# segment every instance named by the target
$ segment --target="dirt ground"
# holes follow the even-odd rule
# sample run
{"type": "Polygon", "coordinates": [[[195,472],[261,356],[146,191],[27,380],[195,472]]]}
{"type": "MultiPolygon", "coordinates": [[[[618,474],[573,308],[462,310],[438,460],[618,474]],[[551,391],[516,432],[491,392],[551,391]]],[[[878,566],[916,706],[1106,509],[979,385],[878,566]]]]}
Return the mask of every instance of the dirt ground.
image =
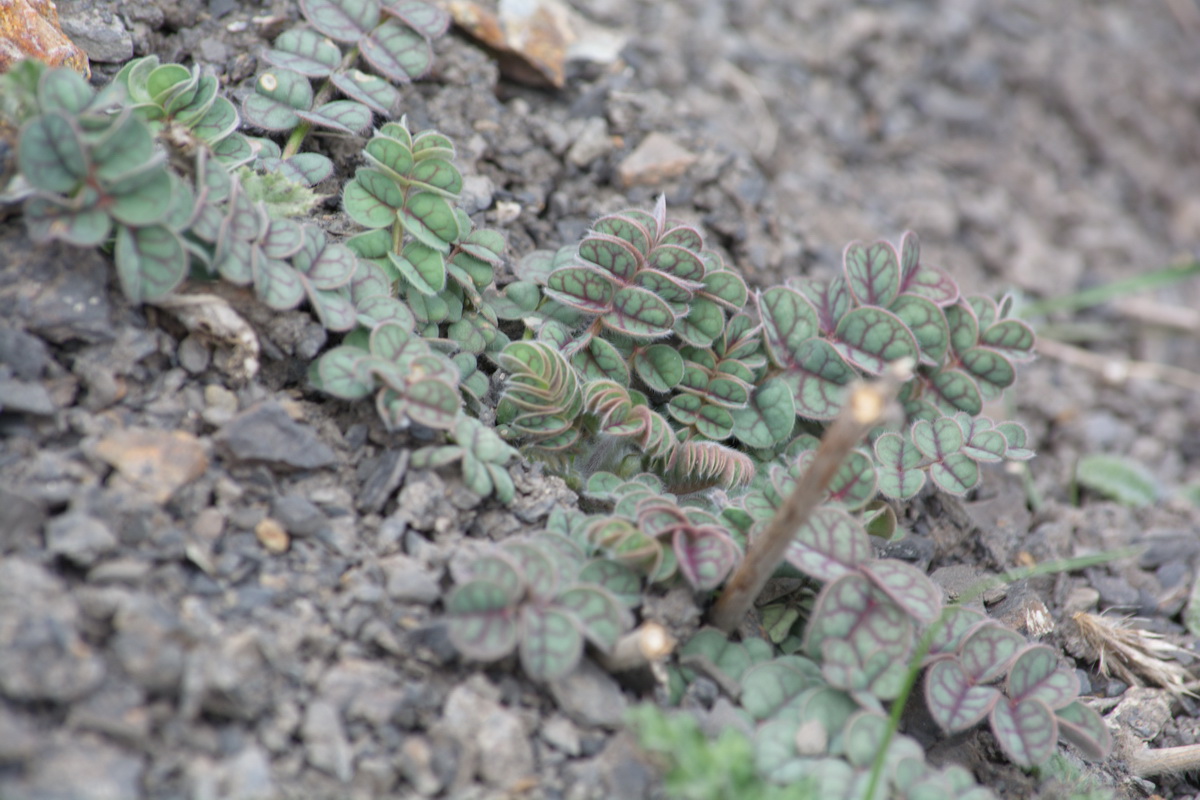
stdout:
{"type": "MultiPolygon", "coordinates": [[[[18,217],[0,218],[0,790],[4,800],[134,798],[659,797],[657,778],[620,725],[620,710],[638,699],[597,669],[549,690],[525,680],[509,662],[486,668],[459,660],[439,622],[441,588],[479,541],[534,528],[573,493],[533,464],[514,467],[519,496],[510,509],[472,497],[453,475],[407,469],[408,437],[386,435],[366,412],[306,390],[303,370],[325,335],[300,312],[264,318],[265,370],[245,387],[183,350],[172,322],[124,303],[104,255],[29,244],[18,217]],[[286,524],[285,553],[254,531],[267,515],[286,524]]],[[[433,75],[404,89],[404,111],[416,127],[435,126],[456,140],[476,219],[506,233],[511,256],[575,241],[597,215],[666,195],[672,213],[695,223],[754,284],[837,269],[845,242],[918,231],[925,255],[972,291],[1014,291],[1027,300],[1055,297],[1195,258],[1200,240],[1200,12],[1194,0],[922,1],[844,3],[833,0],[572,0],[577,13],[625,39],[619,61],[572,61],[562,90],[526,87],[501,74],[495,59],[457,29],[437,43],[433,75]],[[682,175],[626,186],[633,151],[655,132],[689,153],[682,175]]],[[[1069,612],[1083,609],[1133,615],[1183,649],[1178,660],[1191,668],[1198,648],[1179,618],[1200,561],[1200,510],[1171,491],[1200,482],[1200,281],[1193,280],[1123,303],[1036,320],[1046,344],[996,414],[1026,423],[1038,454],[1025,475],[997,469],[966,503],[928,497],[902,513],[914,536],[933,543],[932,567],[962,563],[986,571],[1145,543],[1143,554],[1103,567],[1013,587],[1003,612],[1016,616],[1042,602],[1058,626],[1044,640],[1069,646],[1069,612]],[[1146,464],[1165,491],[1158,505],[1131,511],[1075,487],[1074,464],[1086,453],[1126,454],[1146,464]]],[[[67,31],[91,31],[96,80],[112,75],[129,54],[200,63],[243,92],[262,46],[299,14],[294,1],[58,0],[67,31]]],[[[1150,690],[1126,730],[1155,748],[1200,742],[1198,703],[1150,690]]],[[[963,759],[1002,797],[1063,796],[1057,789],[1002,763],[984,740],[942,754],[963,759]]],[[[1131,780],[1119,758],[1090,769],[1123,797],[1200,798],[1195,774],[1131,780]]],[[[1129,687],[1078,661],[1086,691],[1114,706],[1129,687]]],[[[358,142],[330,141],[321,145],[351,169],[358,142]]],[[[321,214],[333,231],[347,227],[332,199],[321,214]]]]}

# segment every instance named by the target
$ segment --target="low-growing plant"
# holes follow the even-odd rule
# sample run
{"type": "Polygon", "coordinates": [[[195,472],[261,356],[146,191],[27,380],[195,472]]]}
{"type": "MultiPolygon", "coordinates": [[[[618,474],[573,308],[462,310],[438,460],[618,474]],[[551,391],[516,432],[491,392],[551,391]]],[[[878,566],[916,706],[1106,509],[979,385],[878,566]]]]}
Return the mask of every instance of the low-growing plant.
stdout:
{"type": "Polygon", "coordinates": [[[433,4],[416,0],[301,0],[300,9],[308,26],[292,28],[280,34],[263,57],[271,66],[255,79],[255,91],[243,100],[242,111],[248,123],[269,133],[288,133],[285,147],[266,152],[264,167],[283,170],[289,175],[312,186],[333,173],[333,163],[320,154],[298,152],[313,127],[342,134],[359,134],[370,126],[374,113],[390,119],[399,112],[400,94],[393,84],[406,84],[426,74],[434,61],[430,42],[447,32],[450,14],[433,4]],[[361,60],[378,74],[371,75],[357,68],[361,60]],[[317,89],[313,88],[312,80],[322,81],[317,89]],[[335,92],[347,99],[334,100],[335,92]]]}
{"type": "Polygon", "coordinates": [[[503,441],[495,431],[473,417],[460,415],[451,434],[454,444],[421,448],[414,453],[410,462],[413,467],[428,468],[445,466],[456,461],[460,462],[464,484],[478,495],[485,497],[494,493],[500,501],[507,504],[512,501],[515,491],[513,481],[506,468],[506,464],[517,455],[516,450],[503,441]]]}

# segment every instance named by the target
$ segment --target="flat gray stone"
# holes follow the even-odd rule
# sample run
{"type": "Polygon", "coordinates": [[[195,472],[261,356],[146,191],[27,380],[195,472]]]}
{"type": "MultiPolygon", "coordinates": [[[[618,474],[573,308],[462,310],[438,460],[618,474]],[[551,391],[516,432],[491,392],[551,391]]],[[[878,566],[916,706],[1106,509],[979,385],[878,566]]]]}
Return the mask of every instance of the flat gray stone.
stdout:
{"type": "Polygon", "coordinates": [[[584,658],[573,672],[548,684],[550,691],[560,708],[573,720],[582,725],[616,728],[621,725],[627,706],[627,700],[615,679],[589,659],[584,658]]]}
{"type": "Polygon", "coordinates": [[[90,567],[101,558],[114,550],[120,542],[104,522],[81,512],[68,512],[52,519],[46,526],[45,533],[47,549],[52,553],[63,557],[79,567],[90,567]]]}
{"type": "Polygon", "coordinates": [[[126,29],[119,16],[110,10],[93,7],[76,8],[70,13],[64,12],[60,17],[61,28],[73,42],[84,50],[91,61],[106,63],[121,63],[133,58],[133,42],[131,34],[126,29]]]}
{"type": "Polygon", "coordinates": [[[302,729],[306,757],[309,764],[343,782],[349,782],[353,775],[353,765],[351,748],[345,733],[339,713],[333,704],[324,700],[317,700],[306,707],[302,729]]]}
{"type": "Polygon", "coordinates": [[[273,401],[266,401],[250,408],[236,416],[221,428],[214,438],[219,451],[230,460],[245,462],[261,462],[273,467],[291,469],[316,469],[336,463],[336,455],[317,435],[310,427],[299,424],[289,416],[281,404],[273,401]]]}
{"type": "Polygon", "coordinates": [[[0,410],[4,411],[48,416],[56,411],[57,407],[49,393],[43,385],[39,383],[8,378],[0,380],[0,410]]]}

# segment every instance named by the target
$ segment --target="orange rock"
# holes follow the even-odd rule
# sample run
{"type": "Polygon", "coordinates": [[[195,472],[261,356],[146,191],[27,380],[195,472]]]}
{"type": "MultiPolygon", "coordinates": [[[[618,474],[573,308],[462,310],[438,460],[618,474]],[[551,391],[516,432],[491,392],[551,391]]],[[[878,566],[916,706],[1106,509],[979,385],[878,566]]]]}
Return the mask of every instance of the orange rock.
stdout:
{"type": "Polygon", "coordinates": [[[659,132],[652,132],[618,165],[618,177],[622,186],[627,187],[638,185],[654,185],[684,174],[691,165],[696,162],[698,157],[686,149],[672,138],[659,132]]]}
{"type": "Polygon", "coordinates": [[[455,0],[449,4],[449,9],[456,24],[496,53],[501,71],[514,80],[533,85],[561,88],[565,85],[565,69],[568,46],[577,38],[569,20],[567,7],[557,0],[535,0],[531,2],[512,2],[501,0],[497,11],[470,0],[455,0]]]}
{"type": "Polygon", "coordinates": [[[290,536],[278,521],[270,517],[264,517],[255,527],[256,537],[265,550],[272,554],[278,555],[287,551],[290,545],[290,536]]]}
{"type": "Polygon", "coordinates": [[[95,447],[94,455],[117,469],[129,482],[146,491],[159,503],[166,502],[176,490],[204,474],[208,466],[208,458],[204,445],[191,434],[181,431],[160,431],[138,428],[131,428],[115,432],[103,438],[95,447]]]}
{"type": "Polygon", "coordinates": [[[53,0],[0,0],[0,72],[5,72],[16,62],[24,58],[34,58],[52,66],[68,66],[88,77],[90,69],[86,54],[62,32],[53,0]]]}

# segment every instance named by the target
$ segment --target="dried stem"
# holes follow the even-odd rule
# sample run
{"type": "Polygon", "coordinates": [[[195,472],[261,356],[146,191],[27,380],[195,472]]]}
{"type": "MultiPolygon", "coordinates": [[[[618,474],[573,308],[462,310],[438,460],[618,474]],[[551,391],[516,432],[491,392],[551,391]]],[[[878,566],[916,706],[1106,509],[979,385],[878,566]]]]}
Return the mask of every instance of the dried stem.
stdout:
{"type": "Polygon", "coordinates": [[[1195,744],[1168,748],[1135,750],[1128,758],[1129,769],[1134,775],[1144,778],[1167,774],[1180,774],[1200,770],[1200,744],[1195,744]]]}
{"type": "Polygon", "coordinates": [[[762,533],[748,546],[746,556],[720,596],[710,615],[712,624],[728,634],[737,626],[782,561],[786,550],[794,535],[823,500],[828,487],[848,454],[881,419],[903,384],[911,377],[912,362],[905,360],[895,364],[878,380],[857,385],[852,389],[849,400],[839,416],[825,433],[811,465],[762,533]]]}

